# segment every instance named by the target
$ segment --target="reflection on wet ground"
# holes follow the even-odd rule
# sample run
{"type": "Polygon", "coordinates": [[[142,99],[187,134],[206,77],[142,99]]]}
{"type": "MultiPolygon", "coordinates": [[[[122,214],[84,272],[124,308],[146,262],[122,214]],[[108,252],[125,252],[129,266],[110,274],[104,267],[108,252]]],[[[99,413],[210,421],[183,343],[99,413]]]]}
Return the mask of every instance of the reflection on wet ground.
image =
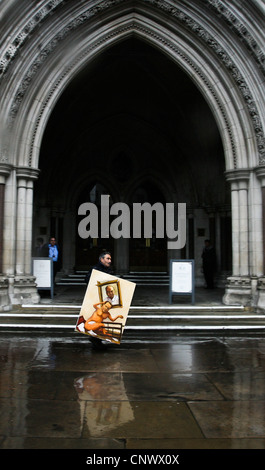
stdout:
{"type": "Polygon", "coordinates": [[[6,335],[0,334],[0,359],[1,363],[0,382],[0,448],[5,449],[166,449],[265,449],[265,345],[263,337],[184,337],[176,336],[160,342],[137,342],[125,338],[121,346],[111,345],[104,351],[94,351],[88,340],[77,335],[68,336],[6,335]]]}

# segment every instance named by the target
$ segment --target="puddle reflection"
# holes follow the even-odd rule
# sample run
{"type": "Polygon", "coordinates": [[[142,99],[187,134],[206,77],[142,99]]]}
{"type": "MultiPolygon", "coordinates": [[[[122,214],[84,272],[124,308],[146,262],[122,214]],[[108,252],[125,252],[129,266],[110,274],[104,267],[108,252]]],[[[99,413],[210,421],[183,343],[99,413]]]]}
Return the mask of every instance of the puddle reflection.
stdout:
{"type": "Polygon", "coordinates": [[[79,378],[74,381],[74,386],[77,393],[80,407],[80,418],[83,425],[87,425],[90,435],[96,437],[102,436],[120,426],[134,420],[134,414],[126,393],[122,374],[117,374],[109,376],[106,374],[94,373],[79,378]]]}

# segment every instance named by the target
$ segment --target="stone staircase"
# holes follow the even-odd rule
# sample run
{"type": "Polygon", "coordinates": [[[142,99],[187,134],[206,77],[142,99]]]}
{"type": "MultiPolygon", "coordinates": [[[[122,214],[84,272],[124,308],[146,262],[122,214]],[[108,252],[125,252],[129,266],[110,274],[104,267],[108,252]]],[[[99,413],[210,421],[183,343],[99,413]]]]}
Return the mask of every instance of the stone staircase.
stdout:
{"type": "MultiPolygon", "coordinates": [[[[157,307],[137,306],[131,307],[129,313],[123,336],[137,339],[144,338],[150,340],[168,336],[184,334],[233,334],[254,333],[261,334],[265,333],[265,315],[257,314],[250,309],[239,306],[228,306],[161,306],[157,307]]],[[[81,305],[37,304],[39,305],[30,305],[20,306],[10,312],[0,312],[0,332],[16,332],[55,333],[76,335],[75,328],[81,305]]]]}
{"type": "MultiPolygon", "coordinates": [[[[169,275],[165,272],[130,272],[130,273],[119,276],[127,280],[132,282],[136,282],[140,286],[156,286],[154,285],[163,286],[169,286],[169,275]]],[[[76,273],[67,275],[62,277],[56,284],[59,286],[85,286],[85,279],[86,271],[76,271],[76,273]]]]}
{"type": "MultiPolygon", "coordinates": [[[[161,273],[147,272],[130,272],[123,277],[137,284],[140,292],[145,292],[145,296],[138,298],[136,304],[131,306],[128,316],[123,336],[133,338],[137,341],[141,338],[151,341],[163,337],[174,336],[182,334],[236,334],[251,333],[263,334],[265,330],[265,315],[255,313],[253,309],[240,306],[223,306],[219,300],[218,306],[213,302],[208,301],[198,305],[168,305],[169,275],[165,272],[161,273]],[[153,306],[150,300],[153,295],[159,295],[154,300],[153,306]],[[162,305],[161,296],[162,291],[164,301],[162,305]],[[160,303],[156,302],[159,297],[160,303]]],[[[0,332],[21,332],[54,333],[85,336],[75,332],[75,326],[81,307],[84,290],[86,272],[79,271],[74,274],[66,276],[56,283],[62,293],[56,296],[56,301],[48,300],[36,305],[26,305],[14,307],[12,311],[0,313],[0,332]],[[64,292],[76,291],[76,288],[80,291],[78,297],[65,295],[64,292]]]]}

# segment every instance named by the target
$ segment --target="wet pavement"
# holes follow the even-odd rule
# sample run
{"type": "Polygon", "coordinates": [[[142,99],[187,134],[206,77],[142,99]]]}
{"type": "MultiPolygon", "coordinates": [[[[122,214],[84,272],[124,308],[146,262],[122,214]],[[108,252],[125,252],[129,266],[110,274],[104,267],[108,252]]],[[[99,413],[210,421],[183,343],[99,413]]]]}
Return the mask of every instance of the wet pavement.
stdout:
{"type": "Polygon", "coordinates": [[[101,351],[94,350],[87,338],[77,334],[58,335],[15,333],[0,333],[0,449],[64,449],[109,450],[117,452],[124,450],[165,449],[246,449],[265,449],[265,338],[261,336],[186,336],[176,335],[159,340],[138,340],[125,334],[121,346],[111,345],[101,351]]]}
{"type": "MultiPolygon", "coordinates": [[[[61,332],[42,332],[14,329],[0,330],[0,449],[7,451],[21,450],[60,450],[64,458],[64,464],[92,463],[103,464],[98,455],[114,455],[118,458],[126,452],[131,455],[150,455],[161,450],[162,455],[168,455],[171,465],[179,452],[183,468],[182,452],[201,451],[240,451],[259,452],[265,449],[265,334],[260,330],[254,334],[249,332],[239,335],[223,331],[212,335],[199,333],[195,335],[168,332],[154,335],[151,331],[141,336],[136,332],[125,331],[120,345],[109,344],[104,350],[94,350],[87,337],[73,331],[61,332]],[[77,450],[76,454],[64,454],[66,449],[77,450]]],[[[132,306],[169,306],[168,287],[137,287],[132,306]]],[[[56,287],[54,299],[45,294],[39,303],[53,305],[81,306],[85,290],[83,286],[69,287],[56,287]]],[[[206,290],[196,289],[195,306],[222,306],[223,289],[206,290]]],[[[189,305],[190,299],[174,298],[174,304],[189,305]]],[[[128,464],[137,465],[137,460],[122,459],[128,464]]],[[[106,461],[113,467],[119,466],[113,462],[106,461]]],[[[238,466],[239,457],[237,452],[235,462],[238,466]]],[[[41,454],[42,463],[46,454],[41,454]]],[[[247,463],[244,455],[242,463],[247,463]]],[[[207,466],[204,458],[203,465],[207,466]]]]}

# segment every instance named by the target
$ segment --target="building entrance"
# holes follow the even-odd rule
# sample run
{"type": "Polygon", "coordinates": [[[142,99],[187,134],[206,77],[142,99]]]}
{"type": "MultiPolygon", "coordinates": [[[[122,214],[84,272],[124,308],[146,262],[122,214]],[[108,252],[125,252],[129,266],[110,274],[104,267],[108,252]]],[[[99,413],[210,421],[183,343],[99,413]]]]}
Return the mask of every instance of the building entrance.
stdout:
{"type": "MultiPolygon", "coordinates": [[[[83,190],[93,182],[103,184],[115,202],[132,203],[134,194],[149,181],[162,193],[165,203],[187,203],[187,242],[184,251],[166,249],[167,265],[170,258],[185,257],[195,259],[197,285],[201,280],[201,254],[205,238],[213,238],[225,285],[224,304],[241,303],[265,308],[264,251],[265,243],[264,218],[265,158],[263,73],[264,63],[262,54],[264,13],[260,1],[245,2],[238,8],[236,0],[229,2],[179,2],[175,9],[172,2],[101,0],[77,2],[70,0],[28,2],[26,10],[19,6],[21,2],[15,0],[6,3],[3,10],[0,70],[1,81],[0,242],[1,291],[0,304],[7,310],[12,303],[35,302],[39,299],[32,269],[32,250],[39,236],[48,241],[50,235],[55,236],[62,251],[63,273],[72,272],[81,261],[76,230],[78,198],[83,190]]],[[[115,264],[126,273],[133,266],[152,262],[151,237],[142,248],[122,239],[114,241],[115,264]],[[136,249],[145,251],[139,255],[136,261],[136,249]]]]}
{"type": "Polygon", "coordinates": [[[106,50],[78,74],[67,87],[55,107],[46,126],[40,153],[40,175],[36,184],[35,203],[34,234],[36,239],[45,224],[48,237],[51,228],[50,219],[59,218],[64,227],[60,234],[63,239],[63,269],[66,273],[76,269],[86,269],[96,262],[99,252],[104,249],[111,250],[119,271],[141,270],[167,271],[170,258],[175,257],[193,257],[196,261],[198,281],[202,283],[201,266],[201,255],[204,239],[213,234],[219,259],[222,255],[220,234],[222,217],[229,216],[230,204],[230,192],[226,185],[224,176],[225,166],[223,150],[219,132],[211,111],[198,89],[183,71],[158,50],[135,38],[131,38],[106,50]],[[99,207],[101,194],[109,194],[112,202],[123,202],[131,207],[133,203],[187,203],[187,245],[184,250],[175,252],[168,250],[166,235],[162,238],[155,237],[155,232],[149,237],[123,239],[101,238],[99,229],[99,236],[81,240],[77,230],[80,219],[78,208],[82,202],[93,202],[99,207]]]}

